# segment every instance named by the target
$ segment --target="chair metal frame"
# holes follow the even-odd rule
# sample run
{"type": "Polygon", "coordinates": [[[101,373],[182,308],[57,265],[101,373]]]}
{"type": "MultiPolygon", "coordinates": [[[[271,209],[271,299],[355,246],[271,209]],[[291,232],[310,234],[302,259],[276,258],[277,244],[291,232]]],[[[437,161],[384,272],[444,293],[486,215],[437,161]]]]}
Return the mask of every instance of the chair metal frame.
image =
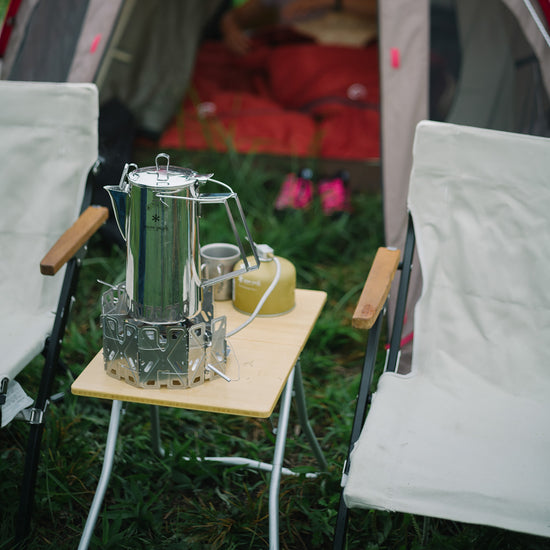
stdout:
{"type": "Polygon", "coordinates": [[[380,287],[368,278],[364,290],[353,317],[353,327],[369,330],[352,428],[346,459],[344,463],[340,496],[333,545],[333,550],[339,550],[345,547],[349,511],[343,496],[345,482],[349,473],[350,454],[361,433],[371,400],[373,379],[384,318],[387,308],[390,287],[397,270],[401,272],[398,286],[395,313],[386,360],[385,371],[395,372],[397,368],[410,279],[413,266],[413,258],[415,247],[415,236],[412,218],[409,214],[407,230],[402,259],[399,264],[393,263],[384,264],[386,256],[395,258],[401,253],[397,250],[388,248],[379,248],[370,272],[380,271],[387,284],[380,287]],[[367,297],[368,291],[374,292],[375,298],[367,297]]]}
{"type": "Polygon", "coordinates": [[[46,418],[47,409],[51,400],[55,376],[63,365],[60,359],[62,345],[72,303],[75,297],[82,260],[85,256],[88,240],[103,224],[108,216],[108,208],[91,206],[91,196],[96,165],[89,173],[80,216],[73,226],[66,231],[48,252],[40,264],[42,275],[54,275],[66,264],[65,274],[51,333],[45,343],[43,353],[45,360],[36,399],[32,407],[24,411],[23,416],[30,426],[26,449],[25,460],[18,512],[16,522],[16,543],[21,546],[25,544],[29,534],[40,455],[41,444],[46,418]]]}

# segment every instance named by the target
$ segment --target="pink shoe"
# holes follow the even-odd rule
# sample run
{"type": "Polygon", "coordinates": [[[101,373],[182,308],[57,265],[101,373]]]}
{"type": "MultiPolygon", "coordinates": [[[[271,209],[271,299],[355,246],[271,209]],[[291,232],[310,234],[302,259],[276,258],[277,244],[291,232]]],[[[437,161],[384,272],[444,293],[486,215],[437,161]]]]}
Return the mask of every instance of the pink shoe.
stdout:
{"type": "Polygon", "coordinates": [[[310,205],[313,198],[313,185],[310,179],[303,177],[296,176],[295,174],[288,174],[285,179],[275,202],[275,208],[279,210],[287,208],[300,209],[305,209],[310,205]]]}
{"type": "Polygon", "coordinates": [[[337,177],[332,179],[326,180],[319,184],[318,188],[321,199],[321,203],[324,214],[328,215],[337,212],[349,211],[349,198],[347,189],[342,178],[337,177]]]}

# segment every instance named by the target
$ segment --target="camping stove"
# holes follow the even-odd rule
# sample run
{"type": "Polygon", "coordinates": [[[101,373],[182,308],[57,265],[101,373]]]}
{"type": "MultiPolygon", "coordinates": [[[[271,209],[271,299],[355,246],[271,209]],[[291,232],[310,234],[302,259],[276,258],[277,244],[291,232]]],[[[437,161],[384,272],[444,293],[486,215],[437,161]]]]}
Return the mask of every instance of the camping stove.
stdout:
{"type": "Polygon", "coordinates": [[[213,174],[200,175],[193,170],[169,166],[169,155],[159,154],[154,167],[139,168],[134,164],[125,166],[119,185],[105,187],[110,195],[118,226],[126,242],[126,282],[108,289],[102,296],[103,349],[106,374],[136,386],[150,388],[185,388],[195,386],[215,377],[230,378],[225,374],[228,352],[225,317],[214,318],[212,285],[259,267],[259,262],[238,196],[226,184],[212,179],[213,174]],[[224,205],[245,267],[222,275],[207,273],[200,259],[199,222],[201,206],[207,204],[224,205]],[[245,236],[252,249],[255,266],[247,258],[230,205],[236,206],[245,236]],[[223,187],[223,192],[202,194],[198,188],[210,181],[223,187]]]}

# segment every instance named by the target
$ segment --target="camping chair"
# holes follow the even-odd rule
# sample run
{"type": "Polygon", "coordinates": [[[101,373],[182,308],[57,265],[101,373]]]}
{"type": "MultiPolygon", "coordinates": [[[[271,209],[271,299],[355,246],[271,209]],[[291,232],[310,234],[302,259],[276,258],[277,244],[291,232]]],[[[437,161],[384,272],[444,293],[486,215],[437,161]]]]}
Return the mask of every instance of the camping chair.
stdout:
{"type": "Polygon", "coordinates": [[[547,287],[550,268],[550,139],[433,122],[421,122],[416,129],[408,204],[411,218],[403,256],[397,307],[385,372],[380,377],[369,408],[369,394],[385,300],[399,260],[396,251],[381,249],[377,255],[355,313],[354,325],[371,329],[349,453],[342,480],[343,492],[338,516],[334,548],[343,548],[348,508],[369,508],[404,512],[546,536],[550,536],[550,428],[550,376],[548,343],[550,339],[550,294],[547,287]],[[399,374],[398,354],[404,299],[416,239],[424,289],[415,310],[413,357],[410,374],[399,374]]]}
{"type": "Polygon", "coordinates": [[[85,193],[88,174],[97,157],[97,130],[98,100],[96,86],[89,84],[61,84],[0,81],[0,186],[2,198],[0,205],[0,249],[2,253],[0,264],[0,346],[3,354],[0,369],[0,411],[2,428],[17,416],[29,421],[30,428],[17,526],[17,537],[22,540],[28,532],[45,414],[51,394],[54,375],[59,363],[60,348],[75,287],[83,247],[90,236],[106,220],[107,210],[88,207],[75,222],[82,208],[89,205],[90,192],[85,193]],[[29,398],[15,378],[40,351],[46,356],[36,400],[29,398]]]}

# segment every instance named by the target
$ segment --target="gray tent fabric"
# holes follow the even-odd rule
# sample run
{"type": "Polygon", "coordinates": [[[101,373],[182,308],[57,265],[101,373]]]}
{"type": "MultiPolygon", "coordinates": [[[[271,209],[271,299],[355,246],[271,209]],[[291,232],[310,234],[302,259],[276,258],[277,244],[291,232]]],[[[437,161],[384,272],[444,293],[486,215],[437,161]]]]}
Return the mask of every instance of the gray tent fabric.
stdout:
{"type": "Polygon", "coordinates": [[[27,32],[28,23],[39,0],[22,0],[18,9],[16,17],[16,23],[13,27],[9,41],[2,60],[2,64],[0,74],[1,80],[9,80],[9,75],[20,50],[27,32]]]}
{"type": "Polygon", "coordinates": [[[547,94],[550,95],[550,37],[549,32],[544,23],[544,17],[536,1],[528,0],[501,0],[514,15],[533,51],[536,55],[542,68],[542,78],[547,94]]]}
{"type": "MultiPolygon", "coordinates": [[[[393,219],[396,212],[402,212],[406,207],[406,195],[400,190],[408,185],[409,176],[412,159],[412,142],[416,125],[420,120],[428,118],[429,29],[429,0],[405,0],[398,2],[379,2],[380,41],[381,101],[381,117],[383,130],[381,138],[382,157],[392,160],[383,165],[383,180],[388,183],[384,197],[384,215],[386,219],[393,219]]],[[[386,242],[388,246],[401,247],[406,227],[406,220],[399,223],[386,225],[386,242]]]]}
{"type": "Polygon", "coordinates": [[[88,9],[82,26],[67,80],[71,82],[94,82],[98,69],[99,62],[103,57],[110,40],[110,35],[117,21],[117,17],[120,12],[123,0],[89,0],[88,9]]]}
{"type": "Polygon", "coordinates": [[[515,130],[521,133],[546,136],[550,135],[548,116],[550,92],[550,36],[545,23],[545,19],[536,0],[502,0],[509,10],[509,23],[512,27],[512,35],[515,39],[513,43],[513,54],[515,59],[520,61],[515,65],[517,73],[515,83],[516,98],[515,102],[516,124],[515,130]]]}
{"type": "Polygon", "coordinates": [[[514,59],[512,55],[512,48],[506,16],[506,9],[500,0],[485,0],[481,2],[460,2],[457,6],[458,25],[463,61],[455,101],[446,121],[469,125],[511,131],[515,125],[513,104],[514,92],[513,82],[515,74],[514,59]]]}
{"type": "MultiPolygon", "coordinates": [[[[203,28],[221,4],[221,0],[54,0],[21,0],[14,27],[1,66],[3,80],[85,83],[92,82],[98,87],[100,107],[99,130],[99,161],[94,182],[93,202],[111,207],[103,186],[116,183],[125,164],[131,161],[133,145],[137,130],[155,137],[161,133],[181,104],[190,80],[203,28]]],[[[100,232],[108,243],[123,245],[112,215],[100,232]]]]}
{"type": "Polygon", "coordinates": [[[25,27],[26,32],[21,38],[21,46],[12,62],[10,71],[7,79],[12,80],[63,82],[67,81],[75,47],[88,5],[88,0],[72,0],[71,9],[66,9],[67,4],[66,0],[41,0],[28,12],[28,17],[25,27]]]}
{"type": "Polygon", "coordinates": [[[181,102],[190,79],[202,30],[220,4],[221,0],[99,0],[22,0],[17,16],[17,24],[9,43],[3,61],[1,77],[8,80],[61,82],[94,82],[98,86],[101,105],[115,98],[130,109],[138,125],[151,132],[161,132],[181,102]]]}
{"type": "Polygon", "coordinates": [[[128,107],[141,127],[159,134],[177,109],[186,90],[191,77],[202,30],[217,6],[217,0],[162,0],[140,0],[125,20],[125,25],[120,34],[120,39],[108,49],[102,71],[106,72],[97,80],[101,104],[115,97],[128,107]]]}
{"type": "MultiPolygon", "coordinates": [[[[463,64],[455,102],[447,118],[449,122],[507,131],[529,133],[545,133],[538,119],[545,116],[540,108],[529,112],[525,107],[533,104],[535,91],[532,85],[539,71],[536,53],[531,44],[536,44],[542,57],[549,64],[550,47],[545,41],[533,18],[525,8],[525,3],[516,1],[487,0],[483,2],[461,2],[456,6],[463,51],[463,64]],[[529,30],[526,35],[522,30],[529,30]]],[[[546,97],[549,90],[550,73],[540,87],[546,97]]],[[[539,77],[544,80],[544,72],[539,77]]]]}

